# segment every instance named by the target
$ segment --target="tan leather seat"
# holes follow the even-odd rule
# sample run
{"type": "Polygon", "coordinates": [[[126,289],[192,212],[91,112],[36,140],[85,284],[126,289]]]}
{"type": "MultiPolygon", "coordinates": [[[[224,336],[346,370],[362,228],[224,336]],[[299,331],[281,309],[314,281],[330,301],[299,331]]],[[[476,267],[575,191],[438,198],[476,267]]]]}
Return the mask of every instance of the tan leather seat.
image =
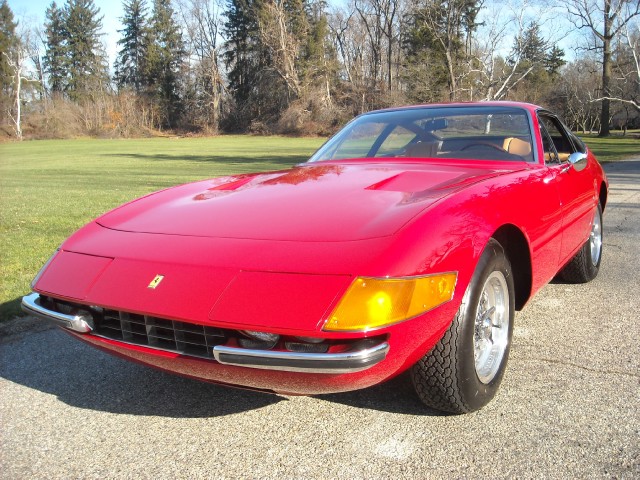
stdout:
{"type": "MultiPolygon", "coordinates": [[[[562,163],[567,162],[570,155],[569,153],[558,153],[558,160],[553,160],[553,163],[558,163],[556,162],[562,163]]],[[[545,152],[544,154],[545,162],[547,164],[552,162],[552,158],[550,153],[545,152]]]]}
{"type": "Polygon", "coordinates": [[[436,157],[438,150],[438,142],[420,142],[420,141],[416,143],[409,146],[405,151],[405,157],[423,158],[427,158],[436,157]]]}
{"type": "Polygon", "coordinates": [[[532,151],[530,143],[515,137],[506,137],[503,144],[503,149],[509,153],[521,156],[526,158],[530,155],[532,151]]]}

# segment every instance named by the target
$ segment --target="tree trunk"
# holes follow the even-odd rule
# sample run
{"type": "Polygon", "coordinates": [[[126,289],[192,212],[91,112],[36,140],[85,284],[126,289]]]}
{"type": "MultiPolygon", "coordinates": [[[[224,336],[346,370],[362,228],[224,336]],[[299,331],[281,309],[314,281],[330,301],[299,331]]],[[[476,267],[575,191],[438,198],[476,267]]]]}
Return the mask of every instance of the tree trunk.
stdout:
{"type": "Polygon", "coordinates": [[[21,60],[19,59],[17,63],[15,74],[14,105],[15,103],[15,115],[13,119],[16,137],[19,141],[23,141],[23,135],[21,125],[21,100],[20,102],[22,75],[21,60]]]}
{"type": "Polygon", "coordinates": [[[456,89],[457,91],[456,79],[454,70],[453,59],[450,51],[446,49],[445,53],[448,75],[449,97],[449,101],[454,102],[456,99],[456,89]]]}
{"type": "MultiPolygon", "coordinates": [[[[388,91],[392,91],[392,65],[393,45],[392,38],[390,34],[388,38],[387,53],[387,65],[388,87],[388,91]]],[[[388,27],[390,33],[392,27],[389,25],[388,27]]]]}
{"type": "Polygon", "coordinates": [[[612,75],[611,48],[611,33],[612,19],[610,15],[610,11],[611,7],[610,0],[605,0],[604,5],[604,21],[603,44],[603,70],[602,81],[603,97],[601,108],[601,123],[599,137],[605,137],[610,135],[609,123],[610,117],[610,99],[611,95],[610,88],[610,80],[612,75]]]}
{"type": "Polygon", "coordinates": [[[218,133],[220,121],[221,99],[222,95],[221,88],[221,80],[219,71],[217,54],[214,50],[211,56],[211,66],[210,73],[212,90],[211,91],[212,99],[211,106],[212,110],[211,115],[211,125],[218,133]]]}

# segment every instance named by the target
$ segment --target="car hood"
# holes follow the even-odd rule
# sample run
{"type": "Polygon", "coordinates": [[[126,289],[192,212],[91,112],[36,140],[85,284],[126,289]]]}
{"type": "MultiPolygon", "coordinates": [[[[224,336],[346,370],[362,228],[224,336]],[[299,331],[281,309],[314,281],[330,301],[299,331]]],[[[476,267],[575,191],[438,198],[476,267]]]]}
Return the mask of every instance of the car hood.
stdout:
{"type": "Polygon", "coordinates": [[[97,222],[105,228],[131,232],[202,237],[295,241],[350,241],[392,235],[422,211],[443,197],[501,172],[495,168],[477,168],[449,165],[336,162],[328,164],[305,164],[286,171],[225,177],[183,185],[149,195],[117,209],[99,218],[97,222]]]}

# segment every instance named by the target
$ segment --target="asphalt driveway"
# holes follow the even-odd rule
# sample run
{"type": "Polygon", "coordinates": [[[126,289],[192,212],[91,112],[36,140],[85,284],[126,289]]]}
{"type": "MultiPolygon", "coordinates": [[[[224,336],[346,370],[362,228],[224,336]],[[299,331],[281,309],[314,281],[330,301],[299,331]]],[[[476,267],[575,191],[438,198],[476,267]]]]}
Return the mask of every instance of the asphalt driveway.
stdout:
{"type": "Polygon", "coordinates": [[[466,416],[444,416],[424,408],[416,398],[407,375],[373,388],[351,393],[313,397],[286,397],[229,389],[180,378],[120,360],[80,344],[59,330],[27,331],[3,338],[0,347],[0,478],[460,478],[490,477],[545,478],[640,477],[640,159],[606,165],[611,187],[605,218],[604,259],[598,279],[587,285],[552,284],[545,287],[517,317],[509,367],[498,396],[483,410],[466,416]]]}

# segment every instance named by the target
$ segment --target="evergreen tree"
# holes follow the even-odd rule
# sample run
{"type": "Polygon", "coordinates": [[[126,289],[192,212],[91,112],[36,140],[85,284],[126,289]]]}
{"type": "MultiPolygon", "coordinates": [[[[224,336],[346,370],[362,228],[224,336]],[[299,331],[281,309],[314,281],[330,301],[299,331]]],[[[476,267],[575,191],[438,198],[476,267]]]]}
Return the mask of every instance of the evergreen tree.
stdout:
{"type": "Polygon", "coordinates": [[[308,30],[308,34],[304,46],[302,58],[311,64],[321,64],[329,52],[327,52],[327,40],[329,36],[328,21],[324,10],[326,6],[325,2],[305,0],[304,5],[307,18],[308,30]]]}
{"type": "Polygon", "coordinates": [[[57,7],[55,0],[46,11],[45,31],[46,39],[46,51],[43,61],[44,70],[49,75],[49,85],[52,94],[59,94],[63,92],[66,87],[68,71],[66,51],[66,40],[67,34],[65,25],[66,21],[64,15],[64,11],[57,7]]]}
{"type": "Polygon", "coordinates": [[[556,75],[561,67],[566,63],[563,59],[564,55],[564,51],[556,45],[551,46],[542,36],[539,25],[534,21],[529,26],[516,41],[513,48],[514,54],[520,49],[521,50],[522,68],[528,68],[532,66],[535,73],[543,72],[547,75],[556,75]]]}
{"type": "Polygon", "coordinates": [[[227,40],[225,46],[224,61],[228,71],[228,81],[231,92],[238,108],[242,108],[249,99],[253,88],[258,82],[258,76],[265,65],[266,54],[260,43],[257,13],[261,0],[228,0],[226,13],[226,20],[223,30],[224,35],[227,40]]]}
{"type": "Polygon", "coordinates": [[[100,40],[102,24],[102,18],[99,14],[99,10],[92,0],[69,0],[64,10],[65,24],[65,31],[68,67],[68,75],[67,92],[72,99],[79,100],[106,89],[109,82],[108,68],[105,55],[100,40]]]}
{"type": "Polygon", "coordinates": [[[145,13],[146,5],[144,0],[125,0],[123,4],[124,11],[124,15],[121,20],[125,28],[118,32],[122,34],[122,38],[116,43],[121,47],[115,63],[115,80],[118,87],[131,87],[140,94],[143,83],[145,51],[145,37],[147,33],[145,13]]]}
{"type": "Polygon", "coordinates": [[[533,103],[543,103],[553,89],[555,77],[564,63],[563,57],[564,51],[556,46],[550,46],[548,41],[544,39],[538,23],[532,22],[525,30],[515,37],[511,54],[507,60],[509,64],[516,67],[516,77],[520,79],[517,86],[514,90],[519,99],[533,103]]]}
{"type": "MultiPolygon", "coordinates": [[[[406,56],[405,75],[411,89],[415,88],[419,91],[425,92],[442,90],[446,84],[449,91],[449,99],[454,101],[459,86],[457,85],[458,69],[468,55],[472,36],[478,26],[476,19],[482,3],[477,0],[422,0],[409,14],[408,23],[409,27],[404,35],[404,48],[406,56]]],[[[419,101],[430,101],[438,99],[438,92],[434,98],[413,98],[419,101]]]]}
{"type": "Polygon", "coordinates": [[[338,81],[337,76],[338,66],[337,55],[330,38],[328,19],[325,11],[326,3],[322,0],[305,0],[305,10],[307,15],[308,31],[300,57],[301,76],[306,87],[311,87],[316,90],[324,91],[323,99],[326,104],[331,103],[331,89],[338,81]]]}
{"type": "Polygon", "coordinates": [[[287,18],[288,29],[290,33],[302,40],[307,36],[309,29],[309,21],[307,9],[308,4],[308,0],[282,0],[283,5],[287,18]]]}
{"type": "Polygon", "coordinates": [[[226,21],[222,29],[226,40],[223,57],[228,74],[228,86],[235,102],[234,129],[246,129],[255,121],[259,124],[273,125],[292,103],[301,99],[330,103],[331,75],[335,76],[336,67],[330,61],[331,55],[326,54],[332,50],[327,47],[328,25],[322,0],[228,0],[225,15],[226,21]],[[305,98],[310,94],[314,98],[305,98]]]}
{"type": "Polygon", "coordinates": [[[329,47],[328,36],[329,38],[329,31],[327,17],[323,12],[309,17],[309,28],[302,54],[302,60],[304,63],[304,74],[313,74],[314,71],[323,70],[328,60],[332,58],[333,53],[329,47]]]}
{"type": "Polygon", "coordinates": [[[174,17],[175,13],[169,0],[154,0],[152,16],[149,23],[149,27],[145,45],[146,57],[144,72],[148,93],[158,101],[165,125],[169,127],[175,126],[183,110],[180,94],[180,77],[186,53],[181,31],[174,17]]]}
{"type": "Polygon", "coordinates": [[[518,51],[521,55],[522,60],[531,64],[541,64],[545,56],[547,49],[547,43],[541,35],[540,26],[537,22],[532,22],[528,27],[516,40],[516,45],[514,46],[514,50],[518,51]]]}
{"type": "Polygon", "coordinates": [[[543,63],[545,69],[551,77],[556,77],[559,73],[560,69],[567,63],[564,59],[564,51],[555,44],[548,52],[545,56],[543,63]]]}
{"type": "MultiPolygon", "coordinates": [[[[8,53],[14,49],[17,43],[17,39],[15,30],[17,25],[14,21],[13,13],[8,5],[6,0],[3,0],[0,6],[0,52],[8,53]]],[[[2,93],[7,93],[10,88],[13,81],[13,72],[8,63],[8,60],[4,54],[0,53],[0,88],[2,93]]]]}

